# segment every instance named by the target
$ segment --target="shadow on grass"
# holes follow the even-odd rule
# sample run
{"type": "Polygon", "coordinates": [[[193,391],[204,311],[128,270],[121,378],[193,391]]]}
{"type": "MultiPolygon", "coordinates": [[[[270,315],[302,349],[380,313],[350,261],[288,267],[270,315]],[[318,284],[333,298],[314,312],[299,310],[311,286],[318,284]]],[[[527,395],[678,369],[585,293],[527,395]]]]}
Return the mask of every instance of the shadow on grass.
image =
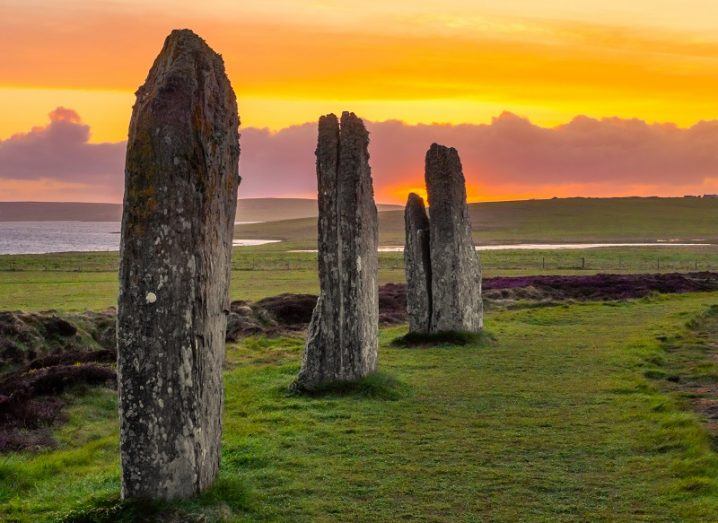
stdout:
{"type": "Polygon", "coordinates": [[[391,345],[395,347],[402,347],[406,348],[415,347],[423,347],[446,346],[450,345],[457,346],[463,346],[470,345],[478,347],[490,346],[496,344],[496,337],[485,329],[478,333],[474,333],[458,331],[444,331],[432,333],[421,333],[411,332],[392,341],[391,345]]]}
{"type": "Polygon", "coordinates": [[[352,396],[372,399],[391,400],[397,400],[409,394],[411,387],[392,376],[383,372],[375,372],[360,380],[348,382],[335,382],[311,389],[306,389],[298,386],[296,382],[292,383],[289,388],[289,395],[312,397],[343,397],[352,396]]]}
{"type": "Polygon", "coordinates": [[[192,499],[171,502],[167,501],[135,500],[121,500],[117,495],[91,500],[85,505],[58,517],[57,521],[64,523],[127,523],[140,521],[149,523],[170,521],[201,522],[230,519],[238,514],[249,510],[249,495],[246,486],[238,478],[220,477],[209,490],[192,499]]]}

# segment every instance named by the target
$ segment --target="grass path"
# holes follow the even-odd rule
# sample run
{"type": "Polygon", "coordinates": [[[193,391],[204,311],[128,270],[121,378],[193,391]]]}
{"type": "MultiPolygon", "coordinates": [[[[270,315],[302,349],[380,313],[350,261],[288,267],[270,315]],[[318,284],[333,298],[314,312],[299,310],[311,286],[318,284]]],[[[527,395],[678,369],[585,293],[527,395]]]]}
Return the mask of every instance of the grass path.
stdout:
{"type": "MultiPolygon", "coordinates": [[[[390,396],[367,394],[313,398],[289,396],[284,391],[296,372],[302,343],[299,339],[250,339],[229,348],[222,479],[212,494],[181,509],[236,520],[325,521],[476,521],[480,520],[633,521],[718,520],[718,460],[698,419],[648,377],[666,362],[658,336],[679,332],[688,321],[718,299],[718,293],[660,297],[618,304],[591,304],[489,312],[486,323],[497,342],[485,347],[390,348],[389,343],[403,328],[383,330],[380,360],[383,372],[401,383],[389,387],[390,396]]],[[[72,510],[83,512],[117,497],[116,419],[112,392],[93,391],[76,399],[69,423],[59,431],[60,449],[41,454],[8,456],[0,464],[0,518],[42,521],[72,510]]]]}

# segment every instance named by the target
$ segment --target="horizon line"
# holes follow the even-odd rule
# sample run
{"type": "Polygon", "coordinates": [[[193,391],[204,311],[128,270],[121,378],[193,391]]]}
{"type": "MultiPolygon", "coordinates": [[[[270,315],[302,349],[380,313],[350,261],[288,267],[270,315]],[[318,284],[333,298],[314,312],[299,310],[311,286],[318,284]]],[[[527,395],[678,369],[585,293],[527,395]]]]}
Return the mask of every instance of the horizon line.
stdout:
{"type": "MultiPolygon", "coordinates": [[[[560,196],[502,200],[467,200],[466,204],[485,204],[508,203],[535,201],[566,200],[580,199],[587,200],[606,200],[631,199],[718,199],[718,194],[705,193],[703,194],[686,194],[679,196],[663,196],[655,195],[641,196],[637,195],[615,196],[560,196]]],[[[97,202],[63,201],[7,200],[0,200],[0,204],[62,204],[85,205],[105,205],[122,206],[124,202],[97,202]]],[[[269,197],[255,197],[237,198],[238,201],[245,200],[292,200],[317,201],[317,198],[297,197],[280,197],[273,196],[269,197]]],[[[375,205],[381,205],[402,207],[405,205],[400,203],[375,202],[375,205]]]]}

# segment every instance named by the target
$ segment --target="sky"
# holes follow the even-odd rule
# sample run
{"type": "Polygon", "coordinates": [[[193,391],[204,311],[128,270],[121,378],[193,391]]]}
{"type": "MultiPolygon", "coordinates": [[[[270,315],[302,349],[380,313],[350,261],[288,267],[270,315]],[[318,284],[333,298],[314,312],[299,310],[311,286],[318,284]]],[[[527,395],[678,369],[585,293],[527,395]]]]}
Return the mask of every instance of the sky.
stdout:
{"type": "Polygon", "coordinates": [[[120,202],[122,198],[124,144],[135,91],[142,82],[166,35],[174,28],[190,27],[222,55],[237,96],[242,123],[241,196],[315,196],[314,151],[318,115],[350,109],[366,120],[371,134],[371,159],[377,201],[404,202],[407,191],[423,187],[423,154],[433,141],[457,147],[463,162],[471,201],[572,196],[675,195],[718,192],[718,18],[713,0],[572,0],[418,0],[408,1],[252,0],[174,1],[2,0],[0,10],[0,200],[120,202]]]}

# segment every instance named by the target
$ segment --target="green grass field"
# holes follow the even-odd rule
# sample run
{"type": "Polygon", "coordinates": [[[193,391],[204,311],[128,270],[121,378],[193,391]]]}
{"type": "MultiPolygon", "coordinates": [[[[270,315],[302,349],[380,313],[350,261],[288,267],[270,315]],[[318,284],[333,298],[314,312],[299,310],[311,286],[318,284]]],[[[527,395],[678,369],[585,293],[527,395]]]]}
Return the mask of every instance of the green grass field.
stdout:
{"type": "MultiPolygon", "coordinates": [[[[105,309],[116,304],[118,255],[114,253],[66,253],[45,255],[0,256],[0,310],[22,310],[29,311],[54,309],[72,311],[105,309]]],[[[718,269],[718,246],[704,247],[641,247],[585,249],[574,250],[486,251],[481,256],[485,276],[535,274],[587,274],[599,272],[650,272],[712,270],[718,269]]],[[[234,249],[231,295],[233,299],[255,300],[285,292],[304,293],[318,293],[315,253],[286,253],[287,246],[274,245],[234,249]]],[[[380,283],[404,282],[403,258],[401,253],[381,253],[380,258],[380,283]]]]}
{"type": "MultiPolygon", "coordinates": [[[[469,208],[476,242],[487,244],[538,242],[651,242],[659,239],[689,241],[704,240],[710,243],[718,241],[718,199],[710,198],[569,198],[562,199],[470,204],[469,208]]],[[[316,219],[308,218],[235,226],[235,236],[245,238],[280,239],[295,242],[304,246],[316,245],[316,219]]],[[[403,211],[380,212],[380,244],[385,245],[402,245],[404,240],[403,211]]]]}
{"type": "MultiPolygon", "coordinates": [[[[66,394],[68,420],[54,429],[58,447],[37,453],[13,453],[0,456],[0,521],[144,521],[155,515],[162,521],[666,521],[718,521],[718,447],[701,415],[691,409],[698,392],[681,386],[683,382],[700,384],[700,399],[712,398],[718,378],[713,340],[718,329],[718,292],[654,296],[645,299],[487,310],[486,327],[494,339],[461,346],[443,345],[432,348],[399,348],[390,342],[406,333],[406,326],[381,329],[380,373],[346,393],[315,397],[291,396],[286,390],[298,370],[303,344],[302,337],[254,337],[229,345],[225,373],[226,396],[221,477],[210,491],[196,499],[169,505],[120,503],[119,498],[119,464],[115,391],[102,388],[82,388],[66,394]]],[[[472,206],[479,241],[490,243],[530,242],[635,241],[717,239],[718,199],[587,200],[577,199],[472,206]]],[[[69,253],[48,255],[0,256],[0,310],[48,310],[77,311],[114,306],[117,293],[118,253],[69,253]]],[[[482,251],[484,275],[559,274],[718,270],[718,246],[482,251]]],[[[285,292],[317,292],[316,254],[286,251],[314,246],[314,219],[239,228],[238,237],[280,237],[284,243],[234,250],[231,298],[253,300],[285,292]]],[[[380,254],[380,283],[404,281],[402,254],[380,254]]],[[[401,244],[402,215],[382,212],[382,244],[401,244]]]]}
{"type": "MultiPolygon", "coordinates": [[[[204,497],[175,506],[185,519],[191,514],[232,521],[393,521],[408,519],[424,521],[531,520],[554,521],[715,521],[718,517],[718,459],[697,416],[685,410],[682,402],[651,377],[671,362],[658,337],[682,332],[690,319],[704,312],[718,297],[714,294],[663,296],[617,304],[588,304],[489,312],[485,324],[496,340],[482,346],[406,349],[390,347],[390,340],[405,332],[403,327],[382,330],[380,357],[383,379],[353,394],[310,398],[287,395],[286,389],[298,369],[302,340],[298,338],[248,339],[230,347],[225,375],[226,400],[221,481],[204,497]]],[[[117,426],[114,393],[92,388],[73,397],[69,422],[57,431],[60,447],[37,454],[13,454],[0,459],[0,520],[51,521],[69,515],[91,521],[117,521],[134,508],[119,504],[117,426]]]]}

